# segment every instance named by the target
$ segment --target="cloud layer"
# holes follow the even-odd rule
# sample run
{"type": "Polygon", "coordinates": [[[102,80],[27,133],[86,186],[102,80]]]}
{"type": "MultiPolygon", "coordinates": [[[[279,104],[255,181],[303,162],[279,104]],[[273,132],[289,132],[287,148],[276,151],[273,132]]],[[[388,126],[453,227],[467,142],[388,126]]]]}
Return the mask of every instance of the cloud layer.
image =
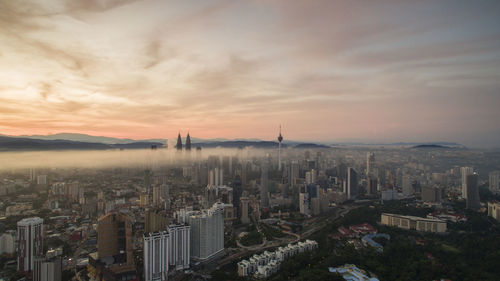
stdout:
{"type": "Polygon", "coordinates": [[[63,132],[76,132],[119,137],[145,138],[174,137],[178,131],[189,131],[197,137],[245,137],[274,138],[279,124],[283,125],[286,138],[329,141],[352,140],[375,141],[456,141],[475,146],[491,146],[500,143],[500,20],[500,5],[495,1],[343,1],[121,1],[22,0],[16,1],[0,1],[0,134],[41,134],[63,132]]]}

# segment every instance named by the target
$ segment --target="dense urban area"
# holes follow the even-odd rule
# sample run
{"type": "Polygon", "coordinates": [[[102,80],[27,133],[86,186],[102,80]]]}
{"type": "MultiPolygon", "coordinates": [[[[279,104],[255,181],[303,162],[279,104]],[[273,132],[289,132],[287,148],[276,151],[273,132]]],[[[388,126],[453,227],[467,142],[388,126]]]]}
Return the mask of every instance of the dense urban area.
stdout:
{"type": "MultiPolygon", "coordinates": [[[[124,165],[91,167],[78,165],[80,159],[76,158],[66,166],[5,169],[0,173],[0,280],[146,280],[382,280],[497,280],[500,275],[500,152],[428,145],[418,146],[325,146],[319,145],[283,146],[281,137],[269,148],[202,148],[179,136],[176,147],[143,149],[146,160],[133,164],[133,159],[124,159],[124,165]]],[[[123,153],[119,148],[112,153],[123,153]]]]}

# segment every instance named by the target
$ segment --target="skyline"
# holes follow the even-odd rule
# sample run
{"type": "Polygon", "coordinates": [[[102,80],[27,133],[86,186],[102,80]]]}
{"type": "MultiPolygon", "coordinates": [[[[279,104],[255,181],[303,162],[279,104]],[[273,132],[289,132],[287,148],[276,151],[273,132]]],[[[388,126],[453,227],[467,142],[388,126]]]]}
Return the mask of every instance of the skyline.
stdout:
{"type": "Polygon", "coordinates": [[[500,144],[500,95],[500,3],[493,1],[422,1],[415,3],[384,1],[365,3],[330,1],[262,1],[246,2],[230,1],[178,2],[156,1],[4,1],[0,2],[0,135],[42,135],[65,132],[134,139],[161,138],[174,139],[178,132],[195,132],[197,138],[252,138],[275,140],[281,123],[285,140],[329,142],[353,141],[360,142],[456,142],[473,147],[491,147],[500,144]]]}

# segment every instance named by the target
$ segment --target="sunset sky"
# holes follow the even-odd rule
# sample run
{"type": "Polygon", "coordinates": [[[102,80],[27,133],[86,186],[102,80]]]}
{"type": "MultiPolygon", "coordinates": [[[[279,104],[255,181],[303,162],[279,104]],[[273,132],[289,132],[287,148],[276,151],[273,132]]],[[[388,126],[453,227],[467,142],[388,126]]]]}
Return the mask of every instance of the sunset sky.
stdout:
{"type": "Polygon", "coordinates": [[[0,0],[0,134],[23,135],[69,132],[129,138],[175,138],[178,131],[200,138],[249,138],[276,139],[279,125],[283,126],[285,139],[320,141],[355,141],[378,142],[411,141],[455,141],[471,146],[500,146],[500,1],[446,1],[440,0],[418,1],[291,1],[287,0],[251,1],[148,1],[0,0]]]}

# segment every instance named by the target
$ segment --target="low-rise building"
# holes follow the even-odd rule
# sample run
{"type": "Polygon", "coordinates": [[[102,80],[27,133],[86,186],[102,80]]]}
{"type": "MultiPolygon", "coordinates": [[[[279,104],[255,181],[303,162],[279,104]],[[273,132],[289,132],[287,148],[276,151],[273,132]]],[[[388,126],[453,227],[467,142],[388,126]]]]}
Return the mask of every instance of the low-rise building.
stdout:
{"type": "Polygon", "coordinates": [[[275,273],[279,270],[281,262],[290,257],[302,252],[309,251],[316,249],[318,246],[317,242],[310,240],[293,244],[289,244],[285,247],[279,247],[276,251],[272,252],[266,251],[260,254],[255,254],[247,260],[238,261],[238,276],[251,276],[253,275],[258,278],[266,278],[275,273]]]}
{"type": "Polygon", "coordinates": [[[488,202],[488,216],[490,216],[497,220],[498,221],[500,221],[500,202],[494,201],[496,202],[488,202]]]}
{"type": "Polygon", "coordinates": [[[425,218],[413,216],[407,216],[395,214],[383,213],[381,216],[381,224],[391,226],[409,230],[414,230],[428,232],[443,233],[447,231],[446,221],[441,220],[437,219],[425,218]]]}
{"type": "Polygon", "coordinates": [[[335,268],[331,267],[329,268],[329,272],[333,273],[337,273],[341,275],[345,280],[350,281],[376,281],[380,280],[374,277],[369,277],[368,273],[364,270],[360,269],[354,265],[350,264],[346,264],[343,266],[335,268]]]}

